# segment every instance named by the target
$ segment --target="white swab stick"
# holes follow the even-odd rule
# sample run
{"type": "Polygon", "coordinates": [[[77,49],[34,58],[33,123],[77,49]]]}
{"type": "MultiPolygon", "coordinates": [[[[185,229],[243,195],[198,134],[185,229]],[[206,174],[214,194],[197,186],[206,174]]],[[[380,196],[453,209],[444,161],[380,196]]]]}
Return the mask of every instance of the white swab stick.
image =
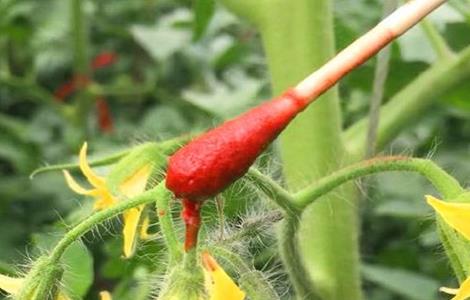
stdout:
{"type": "Polygon", "coordinates": [[[336,83],[343,77],[358,66],[362,64],[396,38],[401,35],[442,4],[447,0],[414,0],[408,2],[399,8],[364,35],[355,41],[320,68],[306,78],[294,88],[295,93],[301,98],[306,99],[307,102],[312,102],[336,83]]]}

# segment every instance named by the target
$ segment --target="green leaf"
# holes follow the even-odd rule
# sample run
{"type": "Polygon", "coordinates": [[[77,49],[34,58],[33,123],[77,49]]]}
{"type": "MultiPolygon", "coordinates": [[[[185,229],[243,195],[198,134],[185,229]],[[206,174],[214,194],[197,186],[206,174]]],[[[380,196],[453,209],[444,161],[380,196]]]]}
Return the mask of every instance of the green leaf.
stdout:
{"type": "Polygon", "coordinates": [[[437,293],[439,286],[438,282],[426,276],[402,269],[398,269],[375,265],[362,265],[362,273],[365,279],[380,286],[404,297],[407,299],[418,300],[428,300],[437,299],[437,293]]]}
{"type": "Polygon", "coordinates": [[[92,284],[94,276],[93,269],[93,259],[89,251],[83,243],[75,242],[65,252],[62,260],[66,267],[63,276],[63,283],[70,295],[81,297],[85,296],[92,284]]]}
{"type": "Polygon", "coordinates": [[[254,103],[254,100],[262,88],[262,81],[247,76],[240,72],[234,72],[230,74],[231,86],[219,81],[212,82],[212,86],[210,86],[208,91],[202,91],[191,89],[185,90],[182,95],[185,100],[202,109],[214,115],[224,119],[232,117],[244,111],[254,103]]]}
{"type": "Polygon", "coordinates": [[[184,27],[180,25],[190,21],[190,15],[187,10],[179,9],[173,13],[161,19],[156,25],[152,26],[135,25],[131,27],[130,31],[135,40],[149,53],[149,55],[157,61],[163,61],[175,53],[181,50],[190,43],[191,37],[191,33],[184,27]]]}
{"type": "Polygon", "coordinates": [[[214,14],[215,10],[215,4],[214,0],[196,0],[195,3],[194,10],[195,18],[193,24],[193,41],[197,41],[202,37],[206,30],[214,14]]]}

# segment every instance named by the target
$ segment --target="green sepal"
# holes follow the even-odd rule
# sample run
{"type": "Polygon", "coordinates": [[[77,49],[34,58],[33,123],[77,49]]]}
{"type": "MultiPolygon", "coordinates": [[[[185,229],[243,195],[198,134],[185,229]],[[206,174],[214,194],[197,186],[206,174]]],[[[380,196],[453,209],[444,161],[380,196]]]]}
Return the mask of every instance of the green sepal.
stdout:
{"type": "Polygon", "coordinates": [[[156,143],[146,143],[132,149],[129,153],[115,164],[110,172],[106,177],[106,183],[108,188],[113,195],[117,196],[120,194],[119,189],[120,185],[130,177],[146,165],[150,165],[152,169],[149,181],[159,182],[162,178],[164,169],[166,167],[167,159],[162,150],[156,143]]]}
{"type": "Polygon", "coordinates": [[[199,300],[208,299],[204,284],[204,275],[200,264],[195,265],[190,269],[184,266],[184,261],[174,267],[169,273],[168,277],[158,299],[159,300],[199,300]]]}

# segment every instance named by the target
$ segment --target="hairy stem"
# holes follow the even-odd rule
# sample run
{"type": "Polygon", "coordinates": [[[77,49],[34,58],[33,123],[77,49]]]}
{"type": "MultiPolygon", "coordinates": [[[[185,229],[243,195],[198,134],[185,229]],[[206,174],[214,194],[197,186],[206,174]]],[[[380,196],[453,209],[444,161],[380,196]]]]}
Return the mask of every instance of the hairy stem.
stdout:
{"type": "Polygon", "coordinates": [[[165,180],[157,186],[157,198],[156,202],[157,208],[157,213],[160,225],[160,228],[169,252],[170,260],[170,266],[180,262],[183,256],[182,245],[177,238],[176,233],[173,222],[171,213],[171,209],[169,205],[172,197],[172,195],[170,191],[166,189],[165,184],[165,180]]]}
{"type": "Polygon", "coordinates": [[[257,236],[261,234],[265,229],[274,226],[278,222],[283,219],[283,213],[277,210],[273,210],[255,219],[251,219],[240,224],[239,228],[236,232],[229,236],[216,242],[215,245],[218,246],[230,245],[233,243],[238,242],[247,238],[252,238],[257,236]]]}
{"type": "Polygon", "coordinates": [[[288,214],[294,214],[299,212],[297,208],[293,204],[293,199],[291,195],[283,188],[275,182],[269,177],[263,174],[259,171],[254,168],[250,168],[248,172],[246,177],[251,183],[265,194],[277,204],[281,208],[288,214]]]}
{"type": "MultiPolygon", "coordinates": [[[[303,287],[303,290],[295,291],[298,299],[303,299],[302,295],[312,295],[319,294],[323,299],[336,300],[349,298],[356,300],[361,299],[358,245],[357,241],[358,231],[358,223],[355,207],[345,202],[344,198],[351,198],[352,192],[325,198],[321,203],[317,203],[302,214],[298,233],[298,249],[290,255],[301,255],[295,259],[302,262],[309,278],[313,284],[309,286],[300,282],[294,282],[300,278],[294,277],[290,278],[294,287],[303,287]],[[330,211],[335,211],[335,216],[331,217],[330,211]]],[[[294,1],[276,1],[263,11],[262,25],[260,29],[272,78],[273,92],[277,94],[290,87],[330,59],[334,54],[334,43],[332,13],[332,3],[328,0],[296,0],[294,1]]],[[[337,91],[335,88],[326,93],[297,117],[281,135],[280,150],[283,162],[283,170],[289,190],[297,190],[337,168],[342,163],[347,161],[341,137],[341,118],[337,91]]],[[[355,199],[350,199],[349,203],[355,203],[355,199]]]]}
{"type": "MultiPolygon", "coordinates": [[[[295,203],[300,207],[305,207],[317,199],[323,196],[332,190],[351,180],[381,172],[394,171],[406,171],[419,173],[428,179],[442,196],[446,199],[454,199],[465,191],[456,180],[430,160],[401,157],[383,157],[366,161],[347,167],[321,179],[316,183],[294,195],[295,203]]],[[[452,267],[459,281],[462,282],[470,275],[470,266],[469,268],[470,256],[467,250],[469,245],[467,241],[450,227],[440,218],[437,217],[437,223],[438,231],[443,245],[452,267]]]]}
{"type": "Polygon", "coordinates": [[[68,231],[52,250],[49,257],[51,263],[57,263],[60,259],[65,251],[71,244],[93,228],[107,219],[114,217],[128,209],[153,202],[154,202],[159,193],[158,185],[157,186],[135,197],[125,201],[122,201],[113,206],[95,213],[84,220],[68,231]]]}
{"type": "Polygon", "coordinates": [[[279,237],[279,248],[282,261],[293,283],[297,298],[302,299],[312,299],[310,300],[322,299],[312,288],[313,284],[301,258],[299,251],[298,238],[299,218],[296,216],[287,216],[281,225],[279,237]]]}
{"type": "Polygon", "coordinates": [[[392,171],[406,171],[419,173],[428,179],[444,198],[451,199],[456,197],[461,194],[464,190],[456,180],[430,160],[404,157],[382,157],[364,161],[342,169],[332,174],[321,179],[314,184],[306,188],[294,195],[295,203],[300,207],[305,207],[320,197],[341,185],[351,180],[381,172],[392,171]]]}
{"type": "Polygon", "coordinates": [[[72,35],[72,43],[74,51],[74,65],[75,73],[82,75],[87,75],[89,71],[88,64],[87,33],[87,29],[83,7],[84,3],[82,0],[72,0],[71,3],[71,23],[70,23],[72,35]]]}

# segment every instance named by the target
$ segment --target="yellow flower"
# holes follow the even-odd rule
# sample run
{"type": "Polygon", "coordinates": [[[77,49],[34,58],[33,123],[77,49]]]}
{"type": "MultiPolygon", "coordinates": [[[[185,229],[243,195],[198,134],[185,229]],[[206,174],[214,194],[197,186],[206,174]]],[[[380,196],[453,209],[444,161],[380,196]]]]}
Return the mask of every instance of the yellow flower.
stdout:
{"type": "Polygon", "coordinates": [[[212,256],[207,252],[202,253],[202,260],[205,271],[208,278],[209,283],[207,288],[210,296],[210,300],[241,300],[245,299],[245,293],[239,289],[239,288],[228,275],[220,266],[212,256]]]}
{"type": "MultiPolygon", "coordinates": [[[[63,170],[64,175],[68,186],[77,193],[83,195],[91,196],[96,199],[94,207],[97,210],[105,209],[115,204],[119,200],[110,191],[106,183],[105,178],[99,176],[94,173],[87,161],[87,144],[85,142],[80,151],[79,158],[79,165],[82,172],[92,187],[91,189],[86,189],[79,185],[73,178],[68,171],[63,170]]],[[[131,257],[135,249],[139,225],[144,206],[139,206],[128,210],[123,213],[123,234],[124,240],[123,251],[126,258],[131,257]]],[[[123,182],[119,185],[119,192],[124,196],[130,198],[136,196],[144,191],[152,170],[151,164],[147,164],[132,174],[123,182]]],[[[148,222],[148,218],[143,219],[141,233],[141,238],[148,238],[147,232],[148,222]]]]}
{"type": "Polygon", "coordinates": [[[470,297],[470,278],[467,278],[461,285],[458,289],[453,289],[444,287],[440,288],[440,292],[441,291],[448,294],[455,295],[451,300],[464,300],[470,297]]]}
{"type": "Polygon", "coordinates": [[[102,291],[101,293],[100,291],[100,299],[103,300],[112,300],[111,294],[110,293],[106,291],[102,291]]]}
{"type": "MultiPolygon", "coordinates": [[[[446,223],[466,238],[470,240],[470,203],[456,203],[441,201],[432,196],[426,196],[427,203],[433,207],[446,223]]],[[[452,289],[444,287],[440,289],[441,291],[456,296],[451,300],[464,300],[470,297],[470,278],[467,278],[458,289],[452,289]]]]}
{"type": "Polygon", "coordinates": [[[24,280],[25,279],[20,278],[16,278],[10,277],[3,275],[0,274],[0,289],[3,290],[9,294],[13,296],[14,296],[19,293],[23,284],[24,280]]]}
{"type": "Polygon", "coordinates": [[[442,201],[437,199],[432,196],[426,196],[428,204],[432,206],[439,214],[444,220],[448,224],[452,227],[466,238],[470,240],[470,203],[462,203],[448,202],[442,201]]]}

